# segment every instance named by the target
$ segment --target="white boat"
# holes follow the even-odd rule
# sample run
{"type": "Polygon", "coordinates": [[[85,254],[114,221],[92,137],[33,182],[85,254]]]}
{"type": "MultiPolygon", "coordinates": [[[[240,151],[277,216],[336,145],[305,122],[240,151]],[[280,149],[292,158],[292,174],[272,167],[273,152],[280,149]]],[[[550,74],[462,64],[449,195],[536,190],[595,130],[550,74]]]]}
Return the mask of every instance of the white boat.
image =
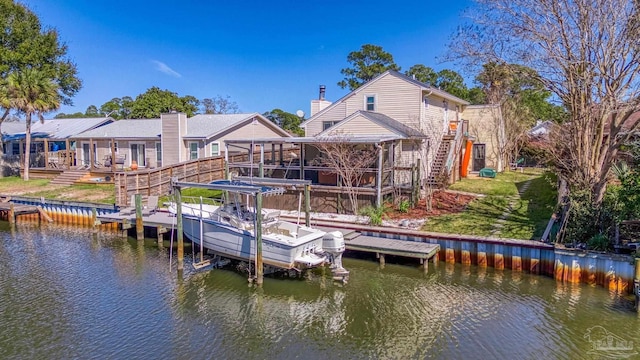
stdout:
{"type": "MultiPolygon", "coordinates": [[[[344,249],[344,238],[340,231],[328,232],[280,219],[280,211],[263,211],[261,212],[262,246],[262,259],[264,264],[279,269],[301,269],[317,267],[331,262],[334,272],[348,273],[342,268],[341,256],[344,249]]],[[[202,238],[202,246],[211,252],[221,256],[250,262],[254,260],[256,255],[256,240],[255,235],[256,217],[255,208],[249,207],[239,202],[229,202],[219,206],[200,204],[182,204],[183,231],[186,237],[194,243],[199,245],[202,238]]],[[[171,212],[176,213],[176,205],[169,206],[171,212]]],[[[250,185],[239,183],[238,187],[250,185]]]]}

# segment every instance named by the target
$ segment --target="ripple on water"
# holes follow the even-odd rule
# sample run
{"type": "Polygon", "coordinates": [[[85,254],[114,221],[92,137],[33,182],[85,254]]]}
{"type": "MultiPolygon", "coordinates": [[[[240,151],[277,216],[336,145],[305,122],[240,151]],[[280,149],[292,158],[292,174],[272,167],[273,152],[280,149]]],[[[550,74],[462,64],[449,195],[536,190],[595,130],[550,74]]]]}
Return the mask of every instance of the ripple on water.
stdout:
{"type": "Polygon", "coordinates": [[[0,332],[0,358],[134,358],[251,359],[332,358],[359,359],[382,358],[583,358],[591,345],[583,338],[588,328],[599,325],[629,340],[640,338],[640,324],[628,301],[601,288],[556,283],[551,279],[524,274],[440,263],[425,274],[415,266],[386,265],[382,270],[375,262],[345,258],[345,265],[352,273],[347,285],[337,284],[316,272],[303,279],[266,279],[263,288],[248,286],[245,274],[224,270],[196,272],[189,267],[190,257],[185,258],[186,267],[183,279],[168,271],[168,251],[156,249],[151,241],[145,245],[104,234],[94,236],[84,230],[50,227],[45,230],[19,227],[16,232],[0,231],[0,332]]]}

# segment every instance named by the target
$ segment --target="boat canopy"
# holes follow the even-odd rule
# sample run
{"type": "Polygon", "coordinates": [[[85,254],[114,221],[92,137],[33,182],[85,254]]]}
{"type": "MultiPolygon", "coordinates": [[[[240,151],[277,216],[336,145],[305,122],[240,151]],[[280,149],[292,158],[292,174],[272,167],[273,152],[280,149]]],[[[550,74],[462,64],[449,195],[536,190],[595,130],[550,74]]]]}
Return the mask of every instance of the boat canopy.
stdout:
{"type": "Polygon", "coordinates": [[[211,185],[218,186],[222,186],[226,188],[220,190],[227,190],[233,192],[233,188],[237,188],[239,190],[237,192],[245,193],[249,192],[255,194],[260,193],[265,196],[276,195],[281,195],[285,192],[285,188],[281,187],[274,187],[270,186],[253,184],[248,182],[235,180],[218,180],[208,183],[211,185]]]}

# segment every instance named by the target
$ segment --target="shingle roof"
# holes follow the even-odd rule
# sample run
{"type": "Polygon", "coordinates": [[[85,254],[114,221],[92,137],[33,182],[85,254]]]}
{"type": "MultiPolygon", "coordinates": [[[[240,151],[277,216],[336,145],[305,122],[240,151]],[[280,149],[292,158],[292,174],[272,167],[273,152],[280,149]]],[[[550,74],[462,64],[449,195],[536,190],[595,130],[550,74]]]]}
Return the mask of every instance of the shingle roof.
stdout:
{"type": "Polygon", "coordinates": [[[243,114],[207,114],[195,115],[187,120],[187,132],[185,136],[187,138],[206,138],[236,125],[259,114],[253,113],[249,114],[245,113],[243,114]]]}
{"type": "MultiPolygon", "coordinates": [[[[32,133],[48,134],[48,138],[53,139],[65,139],[76,135],[88,130],[95,128],[113,121],[113,119],[104,117],[102,118],[80,118],[58,119],[52,119],[46,120],[42,123],[36,119],[32,120],[31,131],[32,133]]],[[[11,135],[24,134],[25,130],[25,122],[11,122],[2,124],[2,133],[6,135],[11,135]]]]}
{"type": "MultiPolygon", "coordinates": [[[[405,139],[412,138],[427,138],[423,133],[400,122],[384,114],[373,112],[359,110],[352,114],[336,125],[336,126],[340,126],[359,116],[362,116],[371,121],[391,131],[400,137],[405,139]]],[[[332,127],[315,136],[322,137],[336,129],[332,127]]],[[[363,135],[357,135],[354,137],[359,137],[363,135]]],[[[370,136],[369,134],[364,136],[370,136]]]]}
{"type": "Polygon", "coordinates": [[[161,119],[123,119],[101,127],[81,133],[74,137],[79,138],[155,138],[160,136],[161,132],[161,119]]]}
{"type": "Polygon", "coordinates": [[[386,115],[380,113],[365,111],[359,111],[360,114],[374,122],[395,132],[404,137],[409,138],[415,137],[416,138],[423,138],[427,136],[421,132],[402,123],[386,115]]]}
{"type": "Polygon", "coordinates": [[[103,126],[113,121],[113,119],[104,117],[100,118],[78,118],[56,119],[46,120],[42,123],[38,121],[34,121],[32,124],[32,131],[37,132],[48,133],[52,139],[65,139],[79,134],[88,130],[103,126]]]}

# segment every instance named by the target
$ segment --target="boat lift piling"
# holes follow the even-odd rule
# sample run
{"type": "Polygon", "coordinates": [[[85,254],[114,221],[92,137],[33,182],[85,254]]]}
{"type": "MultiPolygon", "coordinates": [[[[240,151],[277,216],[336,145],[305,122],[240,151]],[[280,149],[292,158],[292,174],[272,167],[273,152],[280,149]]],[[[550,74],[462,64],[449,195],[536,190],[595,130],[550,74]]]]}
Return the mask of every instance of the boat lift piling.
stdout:
{"type": "MultiPolygon", "coordinates": [[[[223,185],[217,184],[207,184],[177,181],[177,178],[172,178],[171,183],[172,188],[175,195],[177,228],[177,243],[178,270],[183,269],[184,259],[184,247],[182,209],[181,189],[190,187],[216,190],[220,190],[225,193],[232,192],[254,196],[256,215],[262,214],[262,195],[273,193],[273,191],[269,191],[265,192],[263,186],[278,186],[283,192],[286,187],[292,187],[299,191],[301,187],[305,194],[305,220],[308,226],[310,222],[310,210],[309,197],[311,180],[305,180],[276,179],[262,178],[234,177],[233,179],[238,181],[250,183],[252,186],[223,185]]],[[[264,275],[262,252],[262,216],[256,216],[254,229],[256,241],[255,274],[256,283],[260,286],[263,282],[263,273],[264,275]]]]}

